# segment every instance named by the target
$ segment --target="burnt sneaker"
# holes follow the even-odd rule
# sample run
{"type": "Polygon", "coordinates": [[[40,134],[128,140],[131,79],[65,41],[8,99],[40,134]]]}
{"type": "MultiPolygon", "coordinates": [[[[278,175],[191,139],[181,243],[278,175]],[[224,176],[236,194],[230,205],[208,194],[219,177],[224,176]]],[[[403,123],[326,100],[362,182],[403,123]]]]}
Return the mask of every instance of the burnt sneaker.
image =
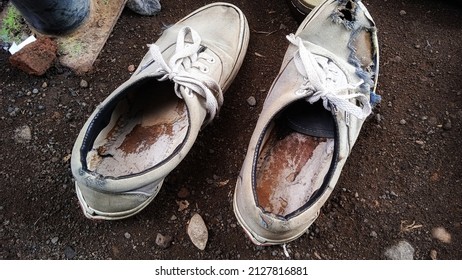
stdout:
{"type": "Polygon", "coordinates": [[[290,44],[287,50],[278,75],[270,89],[249,144],[247,152],[236,186],[234,197],[234,211],[239,222],[254,243],[261,245],[283,244],[294,240],[304,233],[314,221],[337,183],[343,167],[360,132],[363,123],[371,111],[371,104],[380,100],[374,92],[377,84],[379,56],[376,28],[372,18],[361,1],[345,0],[329,0],[316,7],[302,23],[296,33],[288,36],[290,44]]]}
{"type": "Polygon", "coordinates": [[[249,40],[249,30],[247,21],[242,11],[233,5],[225,3],[215,3],[203,7],[195,11],[164,31],[161,37],[153,44],[130,79],[117,88],[99,105],[84,125],[75,143],[72,154],[71,167],[75,182],[77,195],[86,217],[94,219],[121,219],[134,215],[144,208],[154,199],[167,175],[181,162],[193,145],[200,130],[214,118],[223,103],[223,94],[235,77],[243,61],[249,40]]]}

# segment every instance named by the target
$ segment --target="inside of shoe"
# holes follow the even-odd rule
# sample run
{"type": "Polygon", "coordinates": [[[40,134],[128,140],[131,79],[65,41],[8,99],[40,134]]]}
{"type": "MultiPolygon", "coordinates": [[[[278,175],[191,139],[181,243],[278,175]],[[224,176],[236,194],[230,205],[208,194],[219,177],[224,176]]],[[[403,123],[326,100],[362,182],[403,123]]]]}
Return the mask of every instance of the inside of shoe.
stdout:
{"type": "Polygon", "coordinates": [[[188,129],[188,113],[184,101],[176,96],[173,90],[173,85],[169,83],[160,83],[156,81],[147,81],[140,85],[127,89],[127,93],[123,99],[116,104],[111,116],[109,124],[103,128],[96,138],[92,148],[87,155],[87,166],[90,171],[94,171],[104,176],[119,177],[139,173],[155,166],[169,157],[182,144],[186,137],[188,129]]]}
{"type": "Polygon", "coordinates": [[[259,206],[268,212],[283,216],[287,216],[308,203],[313,194],[320,189],[329,170],[333,159],[335,126],[331,113],[323,108],[320,102],[312,105],[303,100],[297,102],[290,106],[274,121],[272,126],[268,129],[259,152],[256,174],[256,191],[259,206]]]}

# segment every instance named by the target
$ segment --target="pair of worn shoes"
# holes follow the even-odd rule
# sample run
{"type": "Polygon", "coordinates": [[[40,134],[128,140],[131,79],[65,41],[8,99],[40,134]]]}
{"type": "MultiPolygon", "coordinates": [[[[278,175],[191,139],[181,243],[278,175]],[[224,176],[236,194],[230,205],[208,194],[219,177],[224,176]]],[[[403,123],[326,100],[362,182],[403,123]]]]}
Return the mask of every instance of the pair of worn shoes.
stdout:
{"type": "MultiPolygon", "coordinates": [[[[239,222],[255,244],[282,244],[298,238],[313,223],[333,189],[365,119],[371,112],[371,106],[376,100],[375,90],[378,73],[378,47],[375,24],[363,4],[358,0],[326,0],[314,9],[301,24],[296,33],[288,36],[289,45],[279,73],[270,89],[250,142],[242,168],[237,180],[234,198],[234,211],[239,222]]],[[[166,30],[145,56],[131,78],[120,86],[99,105],[82,128],[73,148],[71,166],[75,181],[77,196],[87,218],[112,220],[126,218],[139,212],[153,200],[167,175],[181,162],[191,148],[200,130],[214,119],[223,102],[223,94],[235,77],[244,59],[249,39],[249,28],[246,18],[240,9],[229,3],[213,3],[195,11],[166,30]]]]}

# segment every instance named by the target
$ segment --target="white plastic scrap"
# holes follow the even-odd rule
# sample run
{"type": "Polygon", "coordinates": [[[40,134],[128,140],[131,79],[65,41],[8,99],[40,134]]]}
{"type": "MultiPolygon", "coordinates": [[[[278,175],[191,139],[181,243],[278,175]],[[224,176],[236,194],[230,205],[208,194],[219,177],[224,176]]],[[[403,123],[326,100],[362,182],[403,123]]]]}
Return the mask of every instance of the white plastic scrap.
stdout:
{"type": "Polygon", "coordinates": [[[35,41],[36,41],[36,39],[34,35],[32,35],[18,45],[14,42],[12,44],[10,48],[9,47],[9,51],[12,55],[14,54],[20,50],[25,46],[35,41]]]}

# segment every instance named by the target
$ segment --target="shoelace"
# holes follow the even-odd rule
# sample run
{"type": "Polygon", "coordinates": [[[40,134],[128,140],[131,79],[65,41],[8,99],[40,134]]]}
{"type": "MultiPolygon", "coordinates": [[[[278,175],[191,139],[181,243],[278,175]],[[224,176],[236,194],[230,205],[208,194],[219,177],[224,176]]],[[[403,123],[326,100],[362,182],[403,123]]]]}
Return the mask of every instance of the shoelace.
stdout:
{"type": "Polygon", "coordinates": [[[208,118],[205,124],[209,123],[214,117],[223,103],[223,93],[218,83],[207,75],[203,75],[189,71],[192,68],[196,68],[205,73],[209,70],[199,59],[203,59],[211,63],[214,63],[214,58],[206,53],[202,52],[201,39],[198,33],[190,27],[183,27],[179,32],[177,37],[175,53],[170,59],[167,65],[158,46],[154,44],[149,45],[150,49],[150,53],[154,61],[158,62],[161,67],[155,71],[163,77],[158,78],[159,81],[172,80],[175,84],[175,92],[178,97],[182,98],[181,92],[187,94],[197,93],[205,99],[206,107],[208,114],[208,118]],[[186,42],[186,38],[189,34],[192,40],[192,44],[186,42]]]}
{"type": "Polygon", "coordinates": [[[286,37],[291,43],[298,47],[298,51],[295,55],[295,64],[298,72],[304,77],[307,82],[300,87],[299,92],[311,94],[305,99],[312,104],[321,99],[323,100],[323,106],[330,111],[332,106],[334,106],[338,109],[345,111],[355,116],[359,119],[365,119],[371,112],[371,106],[367,98],[363,93],[359,93],[359,87],[365,82],[362,80],[356,84],[349,84],[343,87],[335,87],[331,84],[327,83],[328,69],[326,66],[320,65],[313,54],[305,46],[302,39],[291,34],[286,37]],[[359,106],[348,100],[355,99],[361,104],[359,106]],[[350,90],[357,92],[350,95],[350,90]]]}

